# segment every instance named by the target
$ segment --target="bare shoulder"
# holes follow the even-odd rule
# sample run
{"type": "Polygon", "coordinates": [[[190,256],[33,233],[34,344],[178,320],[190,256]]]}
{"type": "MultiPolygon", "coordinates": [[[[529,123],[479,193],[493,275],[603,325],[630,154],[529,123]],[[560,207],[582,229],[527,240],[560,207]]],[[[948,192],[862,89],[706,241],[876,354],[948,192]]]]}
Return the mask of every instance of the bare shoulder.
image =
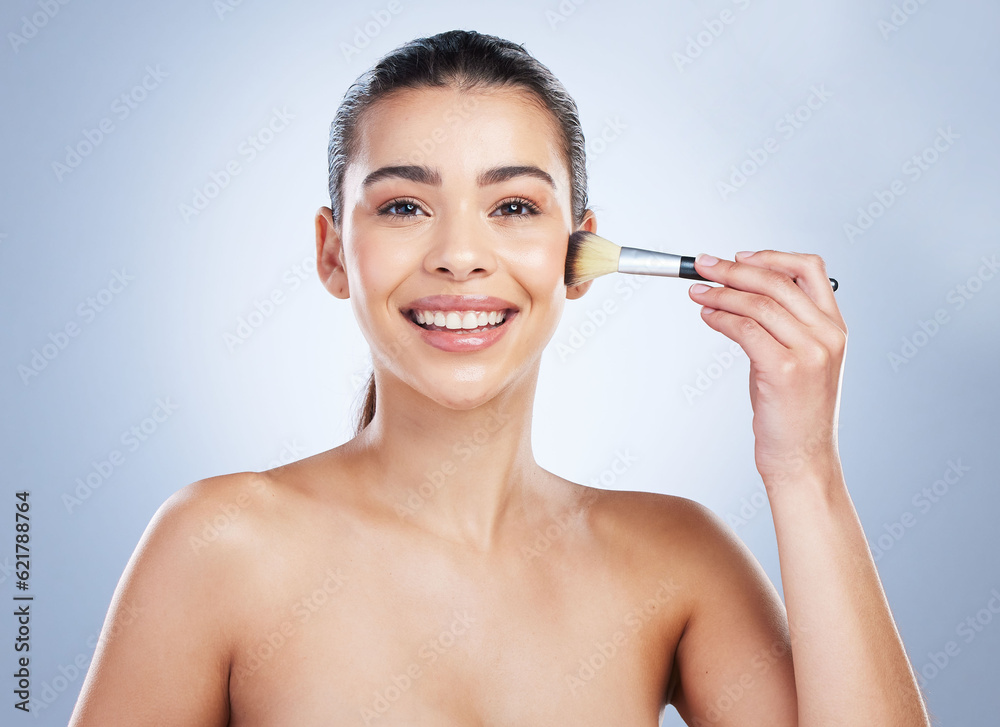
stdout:
{"type": "Polygon", "coordinates": [[[233,641],[242,590],[234,585],[251,570],[247,544],[253,543],[254,515],[268,496],[267,480],[248,472],[195,482],[175,492],[154,512],[116,587],[92,662],[70,723],[74,727],[104,724],[227,724],[229,714],[228,685],[233,641]]]}
{"type": "Polygon", "coordinates": [[[639,541],[653,559],[667,559],[678,574],[690,580],[693,594],[702,599],[711,598],[722,589],[738,588],[775,607],[780,607],[775,589],[752,552],[723,519],[706,506],[688,498],[657,493],[622,491],[607,495],[606,517],[619,532],[639,541]]]}
{"type": "Polygon", "coordinates": [[[730,548],[743,546],[741,542],[723,520],[708,507],[688,498],[652,492],[596,490],[600,494],[593,497],[598,504],[596,521],[611,534],[627,535],[630,539],[642,539],[644,547],[668,549],[675,554],[687,554],[698,559],[715,554],[723,554],[730,548]]]}
{"type": "MultiPolygon", "coordinates": [[[[130,560],[123,577],[134,579],[150,569],[163,578],[185,579],[184,591],[194,596],[200,588],[212,589],[246,554],[246,550],[261,534],[261,526],[268,503],[276,499],[277,489],[265,474],[245,472],[214,477],[195,482],[177,490],[162,503],[151,518],[130,560]]],[[[224,605],[217,588],[213,594],[213,602],[224,605]]]]}
{"type": "Polygon", "coordinates": [[[260,533],[268,506],[278,506],[281,501],[281,489],[268,473],[243,472],[204,479],[185,486],[174,493],[161,505],[150,524],[150,528],[160,528],[164,533],[184,540],[192,553],[209,555],[219,558],[238,555],[239,550],[260,533]]]}
{"type": "Polygon", "coordinates": [[[685,621],[674,650],[668,699],[689,724],[705,718],[720,725],[749,724],[748,715],[768,714],[772,724],[794,723],[794,686],[787,619],[779,595],[754,555],[725,522],[707,507],[687,498],[641,492],[605,493],[600,518],[622,538],[632,542],[635,549],[645,553],[644,567],[671,574],[686,610],[685,621]],[[737,684],[743,695],[738,708],[727,712],[718,700],[737,684]]]}

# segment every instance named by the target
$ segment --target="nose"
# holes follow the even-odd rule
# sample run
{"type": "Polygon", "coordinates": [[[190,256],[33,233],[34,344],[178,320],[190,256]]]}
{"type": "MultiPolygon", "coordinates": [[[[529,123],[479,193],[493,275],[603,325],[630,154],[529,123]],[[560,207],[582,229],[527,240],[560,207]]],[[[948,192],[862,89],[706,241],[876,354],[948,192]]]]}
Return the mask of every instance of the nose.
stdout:
{"type": "Polygon", "coordinates": [[[474,214],[454,215],[450,220],[439,220],[431,234],[430,246],[424,260],[425,269],[429,272],[439,275],[443,274],[460,281],[476,276],[488,275],[496,270],[496,257],[489,230],[485,223],[474,219],[474,214]]]}

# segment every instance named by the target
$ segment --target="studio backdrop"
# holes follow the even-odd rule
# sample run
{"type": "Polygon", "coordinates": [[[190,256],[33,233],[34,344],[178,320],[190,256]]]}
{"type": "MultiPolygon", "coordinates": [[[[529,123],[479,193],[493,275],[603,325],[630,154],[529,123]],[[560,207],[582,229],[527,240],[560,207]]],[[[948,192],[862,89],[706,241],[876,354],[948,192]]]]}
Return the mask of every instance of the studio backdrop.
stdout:
{"type": "MultiPolygon", "coordinates": [[[[154,3],[12,0],[1,9],[0,228],[2,452],[0,522],[2,725],[65,725],[77,698],[117,581],[151,516],[171,492],[217,474],[270,468],[346,442],[371,361],[348,303],[326,293],[315,274],[313,216],[327,198],[327,134],[336,108],[351,82],[383,54],[411,39],[461,27],[514,39],[555,72],[579,104],[587,145],[590,202],[601,234],[620,244],[690,255],[771,248],[821,254],[840,285],[836,297],[850,329],[839,439],[845,472],[906,648],[940,725],[994,725],[1000,708],[1000,547],[998,473],[1000,469],[1000,238],[997,128],[1000,6],[990,1],[886,0],[816,4],[790,0],[473,2],[196,0],[154,3]],[[29,656],[27,700],[17,696],[22,656],[29,656]]],[[[714,509],[746,542],[781,592],[772,517],[754,463],[747,358],[737,346],[704,324],[682,281],[609,274],[572,302],[543,357],[533,427],[534,453],[542,466],[571,480],[609,489],[654,491],[692,498],[714,509]]],[[[228,522],[222,512],[203,537],[228,522]]],[[[662,724],[682,724],[669,708],[662,724]]]]}

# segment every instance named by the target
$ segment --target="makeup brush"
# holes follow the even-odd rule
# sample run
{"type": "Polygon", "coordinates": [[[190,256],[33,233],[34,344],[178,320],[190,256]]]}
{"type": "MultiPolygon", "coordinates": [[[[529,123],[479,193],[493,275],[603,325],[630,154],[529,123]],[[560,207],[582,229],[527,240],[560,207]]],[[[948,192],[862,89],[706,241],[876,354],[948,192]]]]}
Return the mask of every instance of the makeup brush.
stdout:
{"type": "MultiPolygon", "coordinates": [[[[620,246],[591,232],[580,230],[570,234],[565,271],[565,282],[568,287],[614,272],[672,277],[703,281],[708,280],[696,273],[694,257],[620,246]]],[[[839,286],[835,279],[829,278],[835,292],[839,286]]]]}

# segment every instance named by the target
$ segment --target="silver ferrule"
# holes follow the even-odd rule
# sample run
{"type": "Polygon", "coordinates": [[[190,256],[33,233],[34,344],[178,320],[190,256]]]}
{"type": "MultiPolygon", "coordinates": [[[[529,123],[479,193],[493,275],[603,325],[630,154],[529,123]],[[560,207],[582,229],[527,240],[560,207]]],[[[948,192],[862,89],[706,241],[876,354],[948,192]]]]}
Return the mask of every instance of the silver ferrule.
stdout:
{"type": "Polygon", "coordinates": [[[674,254],[626,247],[622,247],[619,255],[618,272],[623,273],[652,275],[670,277],[679,277],[682,256],[674,254]]]}

